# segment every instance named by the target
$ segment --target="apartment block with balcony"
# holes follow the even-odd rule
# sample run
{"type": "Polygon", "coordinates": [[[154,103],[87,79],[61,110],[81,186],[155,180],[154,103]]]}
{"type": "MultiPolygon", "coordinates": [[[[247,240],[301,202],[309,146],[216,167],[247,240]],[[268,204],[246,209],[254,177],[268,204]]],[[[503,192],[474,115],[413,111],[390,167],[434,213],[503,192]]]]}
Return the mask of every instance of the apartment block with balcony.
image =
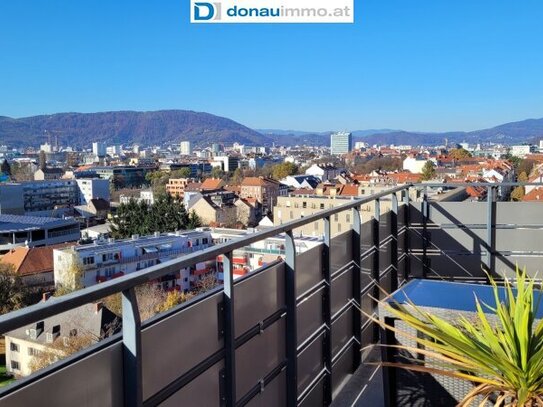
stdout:
{"type": "MultiPolygon", "coordinates": [[[[189,231],[140,237],[136,235],[129,239],[119,240],[110,239],[106,240],[97,240],[94,244],[77,246],[57,250],[53,252],[55,285],[72,285],[72,276],[71,271],[75,267],[83,267],[82,286],[87,287],[145,269],[170,260],[208,248],[212,245],[211,233],[204,231],[189,231]]],[[[214,262],[200,262],[189,268],[181,269],[162,278],[159,282],[163,289],[177,289],[183,291],[189,291],[199,279],[203,276],[214,272],[214,262]]]]}

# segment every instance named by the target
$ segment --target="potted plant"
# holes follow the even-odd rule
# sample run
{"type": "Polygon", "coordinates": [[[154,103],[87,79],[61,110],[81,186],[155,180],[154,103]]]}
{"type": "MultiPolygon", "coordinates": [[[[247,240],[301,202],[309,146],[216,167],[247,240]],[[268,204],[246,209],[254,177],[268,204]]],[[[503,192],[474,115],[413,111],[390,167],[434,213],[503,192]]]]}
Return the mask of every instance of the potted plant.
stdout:
{"type": "Polygon", "coordinates": [[[521,407],[543,406],[543,320],[537,321],[535,317],[541,298],[541,291],[534,290],[535,280],[518,269],[515,284],[506,279],[503,287],[499,287],[495,280],[490,278],[495,304],[484,304],[475,296],[476,313],[473,318],[458,315],[453,320],[439,316],[408,301],[404,304],[393,302],[380,303],[391,316],[420,333],[416,336],[376,318],[371,318],[384,329],[393,331],[396,335],[406,337],[418,346],[394,345],[384,345],[399,351],[424,357],[424,361],[414,358],[405,363],[387,362],[384,366],[401,368],[413,371],[446,376],[456,379],[470,381],[474,388],[465,394],[458,405],[466,407],[474,405],[483,406],[492,403],[496,406],[521,407]]]}

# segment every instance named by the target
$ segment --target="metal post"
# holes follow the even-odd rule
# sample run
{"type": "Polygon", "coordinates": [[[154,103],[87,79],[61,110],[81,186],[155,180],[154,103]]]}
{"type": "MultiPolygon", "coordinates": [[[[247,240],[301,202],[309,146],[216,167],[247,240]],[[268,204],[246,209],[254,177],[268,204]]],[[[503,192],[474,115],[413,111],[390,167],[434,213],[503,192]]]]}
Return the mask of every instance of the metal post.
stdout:
{"type": "Polygon", "coordinates": [[[485,265],[488,273],[492,273],[493,267],[494,254],[495,242],[494,234],[495,214],[495,205],[494,201],[495,191],[494,187],[490,186],[487,189],[487,250],[487,254],[486,261],[485,265]]]}
{"type": "Polygon", "coordinates": [[[390,260],[392,268],[391,271],[391,283],[390,288],[391,292],[395,292],[398,287],[398,198],[395,192],[391,197],[392,201],[391,208],[391,234],[392,238],[390,242],[391,246],[391,253],[390,260]]]}
{"type": "Polygon", "coordinates": [[[236,374],[235,351],[235,336],[234,313],[234,288],[232,252],[228,252],[223,255],[223,273],[224,287],[223,294],[224,312],[223,316],[225,359],[225,367],[224,371],[225,389],[224,400],[227,407],[234,407],[236,404],[236,374]]]}
{"type": "Polygon", "coordinates": [[[141,323],[135,290],[132,288],[122,292],[122,320],[123,354],[123,370],[124,392],[124,404],[126,407],[133,406],[142,406],[143,402],[142,381],[141,346],[141,323]]]}
{"type": "Polygon", "coordinates": [[[331,378],[332,368],[332,327],[331,304],[331,287],[332,283],[331,274],[331,267],[330,263],[331,257],[330,253],[331,247],[331,231],[330,216],[324,217],[324,240],[322,264],[322,275],[325,283],[322,300],[322,306],[323,320],[326,327],[323,348],[323,352],[324,366],[327,372],[324,378],[324,406],[330,405],[332,401],[332,382],[331,378]]]}
{"type": "MultiPolygon", "coordinates": [[[[387,407],[394,407],[397,405],[396,400],[397,394],[396,371],[396,367],[386,366],[382,370],[383,380],[384,405],[387,407]]],[[[394,362],[394,349],[390,347],[396,345],[395,335],[393,331],[386,329],[382,329],[381,334],[381,344],[383,345],[381,348],[381,357],[383,362],[388,363],[394,362]]],[[[389,326],[394,327],[395,323],[394,318],[389,317],[385,317],[384,322],[389,326]]]]}
{"type": "Polygon", "coordinates": [[[410,199],[409,195],[410,189],[406,189],[404,192],[404,202],[405,206],[404,217],[405,230],[404,247],[405,258],[404,265],[404,283],[410,278],[411,255],[410,257],[410,230],[409,226],[410,218],[410,199]]]}
{"type": "Polygon", "coordinates": [[[356,370],[361,363],[361,345],[362,341],[361,330],[361,314],[356,310],[361,309],[361,233],[362,233],[360,208],[354,208],[352,211],[352,246],[353,268],[353,280],[352,295],[355,306],[355,310],[353,313],[353,335],[359,345],[354,357],[354,370],[356,370]]]}
{"type": "Polygon", "coordinates": [[[286,375],[287,407],[293,407],[297,406],[297,388],[298,384],[297,375],[297,310],[296,287],[296,248],[292,230],[286,232],[285,243],[285,288],[286,306],[287,310],[286,315],[286,352],[287,362],[286,375]]]}
{"type": "MultiPolygon", "coordinates": [[[[373,298],[372,303],[372,312],[377,314],[378,304],[378,299],[380,295],[380,291],[379,287],[380,281],[380,261],[379,263],[380,250],[380,199],[375,199],[375,209],[374,213],[372,237],[374,250],[372,260],[372,278],[374,285],[372,295],[373,298]]],[[[379,328],[375,323],[374,325],[373,342],[376,343],[379,339],[379,328]]]]}
{"type": "Polygon", "coordinates": [[[423,228],[422,237],[423,248],[422,263],[423,263],[422,268],[422,278],[426,278],[428,274],[428,259],[427,255],[428,245],[428,236],[427,225],[429,213],[428,197],[427,192],[428,194],[428,189],[425,185],[423,192],[422,213],[423,228]]]}

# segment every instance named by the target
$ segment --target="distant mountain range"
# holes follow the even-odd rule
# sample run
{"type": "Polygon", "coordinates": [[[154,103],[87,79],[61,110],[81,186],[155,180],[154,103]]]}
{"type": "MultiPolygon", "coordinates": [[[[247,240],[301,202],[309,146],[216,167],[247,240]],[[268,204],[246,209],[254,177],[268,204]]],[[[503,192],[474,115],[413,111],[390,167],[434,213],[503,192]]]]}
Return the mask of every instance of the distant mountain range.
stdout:
{"type": "MultiPolygon", "coordinates": [[[[278,145],[329,145],[331,131],[325,132],[310,132],[291,130],[265,129],[254,130],[232,120],[207,113],[181,110],[165,110],[148,112],[125,111],[94,113],[62,113],[14,119],[0,116],[0,143],[14,147],[37,146],[47,141],[48,135],[58,136],[61,144],[79,147],[89,147],[93,141],[105,141],[111,144],[126,144],[160,145],[187,140],[192,141],[195,145],[206,146],[214,142],[229,144],[236,142],[248,145],[270,145],[274,143],[278,145]]],[[[454,132],[432,133],[385,129],[359,130],[352,131],[355,141],[364,141],[371,144],[420,145],[442,145],[447,138],[450,143],[466,142],[471,143],[486,143],[491,142],[513,144],[528,142],[536,142],[543,137],[543,119],[530,119],[522,121],[504,124],[493,128],[467,132],[454,132]]]]}
{"type": "Polygon", "coordinates": [[[142,112],[126,111],[95,113],[63,113],[14,119],[7,117],[0,117],[0,144],[7,144],[12,146],[39,145],[47,141],[47,133],[59,136],[59,143],[88,148],[93,141],[105,141],[112,144],[130,144],[157,145],[188,140],[198,144],[207,145],[214,142],[223,143],[237,142],[250,145],[271,144],[274,140],[231,120],[206,113],[178,110],[166,110],[164,111],[142,112]]]}

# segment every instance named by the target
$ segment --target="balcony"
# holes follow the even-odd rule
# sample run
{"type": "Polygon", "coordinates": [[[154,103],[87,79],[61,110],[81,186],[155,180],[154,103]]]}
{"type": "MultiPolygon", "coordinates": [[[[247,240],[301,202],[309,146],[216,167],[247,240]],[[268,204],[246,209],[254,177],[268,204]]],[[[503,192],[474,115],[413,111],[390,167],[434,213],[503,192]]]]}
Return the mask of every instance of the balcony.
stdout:
{"type": "Polygon", "coordinates": [[[0,401],[3,405],[108,406],[321,406],[394,405],[386,377],[379,367],[365,363],[376,355],[367,350],[381,339],[379,329],[359,312],[379,313],[375,298],[384,296],[378,286],[391,293],[412,278],[464,281],[486,284],[485,269],[497,276],[510,275],[518,263],[534,273],[542,269],[543,247],[543,205],[536,203],[496,202],[498,188],[511,185],[480,184],[488,190],[488,202],[432,202],[427,196],[428,185],[401,186],[261,232],[176,259],[83,290],[0,317],[0,332],[4,333],[59,313],[119,292],[123,295],[123,332],[0,390],[0,401]],[[135,300],[134,287],[222,255],[224,267],[224,285],[143,323],[139,321],[138,305],[135,300]],[[233,281],[233,251],[285,233],[285,258],[233,281]],[[323,222],[325,232],[322,244],[300,254],[296,254],[295,239],[297,229],[314,222],[323,222]],[[336,236],[329,234],[336,214],[347,211],[352,214],[352,229],[336,236]],[[358,209],[374,200],[376,213],[366,219],[358,209]],[[422,194],[420,202],[409,201],[409,190],[419,188],[422,194]],[[380,201],[390,202],[391,211],[381,211],[380,201]]]}

